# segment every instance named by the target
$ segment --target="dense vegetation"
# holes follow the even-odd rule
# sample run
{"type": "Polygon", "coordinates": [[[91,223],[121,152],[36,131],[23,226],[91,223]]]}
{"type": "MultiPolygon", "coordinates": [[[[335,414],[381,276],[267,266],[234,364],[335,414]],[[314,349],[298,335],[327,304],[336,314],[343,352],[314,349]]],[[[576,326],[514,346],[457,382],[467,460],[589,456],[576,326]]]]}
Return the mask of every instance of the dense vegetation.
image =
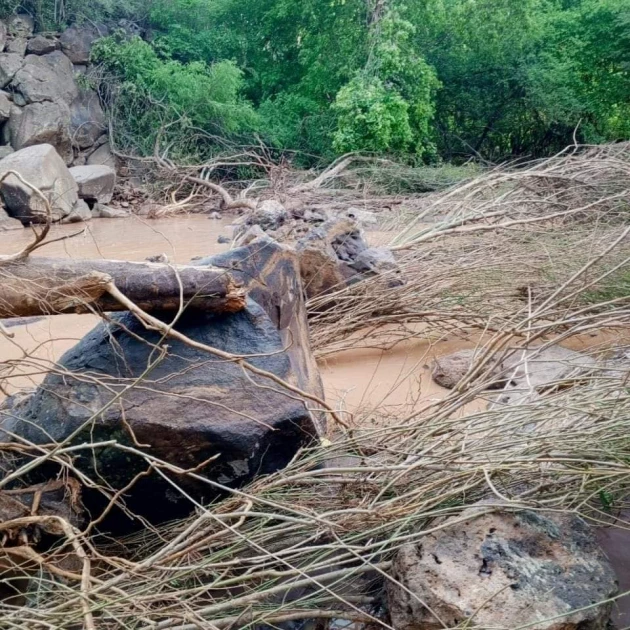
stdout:
{"type": "MultiPolygon", "coordinates": [[[[630,0],[326,0],[64,0],[29,0],[20,7],[34,14],[43,29],[78,20],[132,19],[145,30],[145,38],[128,39],[115,34],[98,45],[94,54],[118,103],[118,116],[126,137],[150,151],[158,129],[178,121],[179,137],[172,150],[186,152],[225,142],[251,143],[261,141],[270,146],[328,158],[351,150],[401,155],[412,161],[462,160],[474,155],[495,160],[513,156],[550,154],[575,139],[589,143],[627,139],[630,135],[630,0]],[[181,135],[182,123],[189,132],[181,135]]],[[[16,9],[17,0],[0,0],[4,12],[16,9]]]]}

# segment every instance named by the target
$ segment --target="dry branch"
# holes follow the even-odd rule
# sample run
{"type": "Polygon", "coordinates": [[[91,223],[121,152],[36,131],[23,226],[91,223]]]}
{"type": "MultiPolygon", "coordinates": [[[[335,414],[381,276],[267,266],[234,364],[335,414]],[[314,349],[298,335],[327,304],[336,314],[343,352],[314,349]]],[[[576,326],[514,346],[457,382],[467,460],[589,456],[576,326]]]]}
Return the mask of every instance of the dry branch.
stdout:
{"type": "Polygon", "coordinates": [[[66,313],[84,313],[96,311],[116,311],[125,310],[118,300],[112,298],[106,290],[111,281],[145,311],[177,311],[182,304],[208,311],[225,312],[238,312],[245,307],[245,292],[236,286],[231,275],[222,269],[184,266],[178,267],[160,264],[126,262],[110,260],[79,260],[32,257],[25,260],[3,264],[0,268],[0,318],[22,317],[66,313]]]}

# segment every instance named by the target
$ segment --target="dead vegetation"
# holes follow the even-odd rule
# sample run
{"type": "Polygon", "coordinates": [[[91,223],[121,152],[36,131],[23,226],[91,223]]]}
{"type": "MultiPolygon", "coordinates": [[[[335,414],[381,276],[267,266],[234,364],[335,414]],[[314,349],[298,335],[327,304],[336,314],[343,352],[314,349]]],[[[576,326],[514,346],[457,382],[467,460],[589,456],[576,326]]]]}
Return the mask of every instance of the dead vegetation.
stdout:
{"type": "MultiPolygon", "coordinates": [[[[389,628],[382,590],[394,552],[407,542],[417,542],[479,499],[494,498],[493,509],[526,507],[580,514],[595,524],[611,523],[628,530],[630,524],[614,519],[626,503],[630,479],[630,401],[627,358],[615,369],[600,361],[612,350],[603,346],[597,356],[601,366],[576,385],[552,387],[542,397],[510,407],[497,407],[461,417],[464,406],[482,397],[504,351],[567,341],[577,335],[617,331],[623,339],[630,323],[630,297],[622,291],[594,300],[600,287],[627,270],[630,261],[627,201],[630,188],[630,152],[626,145],[569,151],[551,160],[495,170],[450,191],[422,200],[425,211],[410,222],[403,209],[396,239],[405,285],[391,286],[379,276],[310,301],[312,342],[321,356],[361,345],[386,347],[417,336],[485,334],[477,360],[469,372],[446,397],[417,408],[402,417],[378,409],[357,414],[349,426],[335,425],[323,443],[303,451],[284,471],[261,479],[212,505],[199,505],[190,518],[115,541],[94,535],[94,521],[80,530],[65,516],[44,516],[30,504],[31,515],[3,515],[0,532],[13,532],[3,539],[2,581],[18,585],[22,599],[0,601],[0,627],[14,629],[57,628],[179,630],[254,628],[303,619],[348,621],[389,628]],[[34,550],[33,525],[55,536],[47,548],[34,550]]],[[[54,459],[68,476],[94,488],[100,480],[88,479],[73,466],[72,455],[80,448],[126,448],[112,440],[106,444],[54,445],[45,449],[22,443],[18,448],[36,458],[0,481],[0,499],[7,501],[12,488],[24,485],[32,468],[54,459]]],[[[189,475],[211,486],[221,485],[194,472],[179,470],[136,449],[135,454],[182,493],[170,473],[189,475]]],[[[151,327],[157,323],[118,293],[113,295],[151,327]]],[[[341,161],[316,186],[339,176],[341,161]]],[[[622,358],[629,349],[619,342],[613,351],[622,358]]],[[[218,194],[213,188],[188,180],[191,184],[218,194]]]]}

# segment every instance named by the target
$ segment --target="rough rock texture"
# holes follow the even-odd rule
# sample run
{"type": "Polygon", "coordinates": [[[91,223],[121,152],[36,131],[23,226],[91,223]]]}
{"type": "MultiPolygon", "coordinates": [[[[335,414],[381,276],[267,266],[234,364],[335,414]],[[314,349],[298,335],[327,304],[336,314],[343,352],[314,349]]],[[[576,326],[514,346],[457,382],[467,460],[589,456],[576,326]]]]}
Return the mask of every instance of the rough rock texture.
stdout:
{"type": "Polygon", "coordinates": [[[108,166],[90,165],[85,166],[79,166],[71,168],[70,172],[78,185],[79,197],[87,200],[107,204],[112,198],[116,181],[116,174],[114,170],[108,166]]]}
{"type": "Polygon", "coordinates": [[[13,148],[9,145],[3,145],[1,146],[0,147],[0,160],[15,152],[14,151],[13,148]]]}
{"type": "MultiPolygon", "coordinates": [[[[15,152],[0,161],[0,175],[10,170],[18,171],[28,182],[37,186],[48,198],[52,206],[54,220],[59,220],[70,213],[78,200],[77,185],[62,159],[51,145],[43,144],[15,152]]],[[[9,175],[0,185],[0,192],[10,214],[25,223],[46,221],[45,205],[39,196],[22,184],[14,175],[9,175]]]]}
{"type": "Polygon", "coordinates": [[[401,284],[400,271],[392,254],[388,250],[369,248],[363,237],[361,230],[355,221],[347,218],[332,219],[313,229],[302,239],[298,242],[297,250],[300,257],[301,273],[307,297],[310,298],[343,288],[347,285],[359,281],[367,276],[383,274],[388,284],[401,284]]]}
{"type": "Polygon", "coordinates": [[[15,53],[22,57],[26,54],[28,42],[26,38],[19,37],[11,39],[6,46],[6,51],[10,53],[15,53]]]}
{"type": "Polygon", "coordinates": [[[579,612],[572,612],[614,596],[617,590],[615,574],[586,523],[575,516],[525,511],[484,515],[474,518],[481,508],[469,508],[462,516],[469,519],[423,537],[419,543],[405,545],[398,553],[392,569],[393,576],[416,597],[393,582],[388,582],[388,599],[392,626],[398,630],[439,630],[461,624],[472,617],[472,626],[486,628],[507,628],[526,627],[536,630],[605,630],[613,604],[600,604],[579,612]]]}
{"type": "Polygon", "coordinates": [[[14,37],[28,38],[32,36],[34,31],[34,21],[32,17],[26,14],[18,14],[10,16],[6,21],[8,34],[14,37]]]}
{"type": "Polygon", "coordinates": [[[88,64],[90,57],[91,45],[101,36],[95,27],[79,27],[73,26],[64,31],[60,38],[60,43],[63,51],[73,64],[88,64]]]}
{"type": "Polygon", "coordinates": [[[63,219],[63,223],[73,223],[90,221],[93,217],[92,212],[87,203],[83,199],[79,199],[71,211],[70,214],[63,219]]]}
{"type": "Polygon", "coordinates": [[[69,132],[70,126],[70,108],[63,102],[43,102],[30,104],[22,108],[13,107],[10,119],[5,126],[4,139],[10,143],[16,150],[42,144],[49,144],[55,147],[67,165],[72,162],[73,154],[69,132]]]}
{"type": "Polygon", "coordinates": [[[26,52],[30,54],[41,55],[45,55],[59,49],[60,47],[58,40],[39,34],[28,41],[26,52]]]}
{"type": "Polygon", "coordinates": [[[109,142],[106,142],[100,146],[93,152],[89,156],[87,159],[87,165],[105,165],[115,169],[116,167],[116,160],[111,150],[109,142]]]}
{"type": "MultiPolygon", "coordinates": [[[[496,402],[505,405],[525,401],[530,394],[543,392],[554,383],[575,379],[595,366],[595,361],[589,356],[556,345],[541,349],[534,348],[514,351],[504,356],[494,369],[488,388],[504,388],[504,391],[496,402]]],[[[453,388],[469,370],[475,357],[482,357],[481,351],[464,350],[436,359],[433,363],[432,376],[436,383],[447,388],[453,388]]]]}
{"type": "Polygon", "coordinates": [[[0,232],[10,231],[15,230],[19,230],[23,229],[22,223],[16,219],[11,218],[4,208],[0,208],[0,232]]]}
{"type": "Polygon", "coordinates": [[[25,58],[22,66],[16,73],[12,82],[12,87],[23,95],[27,103],[50,101],[55,102],[62,101],[69,105],[78,97],[78,88],[74,78],[73,66],[69,59],[60,50],[44,55],[29,55],[25,58]]]}
{"type": "Polygon", "coordinates": [[[70,106],[71,122],[70,132],[73,144],[80,149],[85,149],[93,146],[104,132],[106,128],[106,119],[97,93],[93,90],[85,89],[80,89],[79,93],[70,106]]]}
{"type": "Polygon", "coordinates": [[[0,53],[0,88],[4,88],[11,82],[18,71],[22,67],[23,61],[22,56],[14,53],[7,53],[0,53]]]}
{"type": "Polygon", "coordinates": [[[260,226],[264,230],[275,230],[285,223],[288,218],[288,214],[283,205],[276,201],[272,200],[265,200],[259,204],[258,208],[251,213],[247,218],[245,224],[249,226],[256,225],[260,226]]]}
{"type": "Polygon", "coordinates": [[[9,119],[11,114],[12,104],[8,94],[5,92],[0,92],[0,121],[3,122],[9,119]]]}
{"type": "Polygon", "coordinates": [[[92,214],[93,218],[106,218],[110,219],[117,218],[127,218],[130,216],[129,212],[123,209],[117,208],[113,208],[102,204],[96,203],[92,209],[92,214]]]}
{"type": "Polygon", "coordinates": [[[8,33],[8,29],[6,24],[4,21],[0,21],[0,53],[4,51],[7,41],[8,33]]]}
{"type": "MultiPolygon", "coordinates": [[[[132,446],[131,428],[139,445],[152,455],[188,470],[217,455],[198,472],[226,486],[240,485],[260,474],[269,473],[285,466],[300,448],[316,437],[321,420],[312,416],[303,403],[274,383],[255,375],[246,375],[237,363],[223,361],[169,338],[169,354],[155,364],[141,386],[127,391],[122,399],[86,425],[76,441],[108,439],[132,446]]],[[[323,388],[311,353],[296,257],[290,250],[270,241],[231,251],[227,256],[199,261],[199,265],[213,264],[230,269],[236,280],[248,285],[249,297],[246,309],[234,314],[214,314],[206,312],[185,312],[175,328],[199,342],[239,355],[257,355],[250,362],[320,396],[323,388]]],[[[161,335],[148,331],[131,315],[116,316],[114,324],[100,324],[60,360],[65,375],[50,374],[30,400],[17,412],[8,410],[3,427],[40,443],[63,439],[84,423],[119,391],[145,372],[149,364],[157,358],[153,344],[161,343],[161,335]],[[91,378],[85,379],[85,373],[107,379],[107,386],[100,386],[91,378]],[[119,324],[140,338],[130,336],[119,324]]],[[[129,506],[153,520],[171,519],[193,507],[157,475],[143,478],[125,497],[129,506]]],[[[96,472],[118,489],[147,467],[142,458],[111,448],[80,453],[74,463],[92,476],[96,472]]],[[[217,495],[217,489],[188,478],[177,480],[199,500],[208,500],[217,495]]]]}

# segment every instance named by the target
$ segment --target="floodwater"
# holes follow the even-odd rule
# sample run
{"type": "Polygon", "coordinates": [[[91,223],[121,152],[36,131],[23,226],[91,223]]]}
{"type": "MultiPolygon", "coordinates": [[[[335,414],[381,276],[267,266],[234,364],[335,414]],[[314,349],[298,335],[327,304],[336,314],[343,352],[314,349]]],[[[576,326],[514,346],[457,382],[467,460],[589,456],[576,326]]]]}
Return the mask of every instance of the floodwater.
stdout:
{"type": "MultiPolygon", "coordinates": [[[[458,340],[433,343],[421,338],[401,344],[387,353],[373,349],[352,350],[328,357],[320,362],[327,400],[335,408],[352,413],[368,408],[383,407],[390,413],[402,414],[422,404],[443,397],[446,391],[433,383],[429,375],[428,365],[434,357],[472,346],[472,342],[467,345],[458,340]]],[[[34,255],[76,258],[102,258],[135,261],[142,261],[149,256],[166,254],[171,262],[184,264],[194,257],[215,254],[228,250],[229,245],[216,242],[220,235],[231,236],[228,219],[214,220],[195,215],[168,219],[153,220],[141,218],[95,220],[81,227],[74,225],[55,226],[51,232],[50,239],[66,237],[37,251],[34,255]]],[[[3,386],[9,392],[38,384],[43,379],[43,370],[70,348],[97,323],[98,318],[90,315],[66,315],[35,319],[11,328],[15,339],[0,338],[0,362],[15,361],[14,371],[8,374],[5,370],[3,386]],[[28,355],[27,368],[23,366],[28,355]]],[[[33,239],[29,230],[18,232],[0,233],[0,254],[9,254],[18,251],[33,239]]],[[[381,232],[371,231],[366,234],[373,244],[382,244],[388,237],[381,232]]]]}
{"type": "MultiPolygon", "coordinates": [[[[436,342],[420,335],[416,339],[399,344],[387,353],[377,349],[354,349],[327,356],[320,364],[327,400],[334,408],[349,413],[379,408],[389,415],[401,417],[445,396],[446,391],[431,381],[429,366],[433,358],[476,345],[476,339],[445,338],[436,342]]],[[[83,227],[72,225],[53,227],[50,238],[68,237],[37,251],[34,255],[56,257],[120,259],[140,262],[149,256],[166,254],[171,262],[183,264],[196,256],[212,255],[226,250],[229,246],[216,242],[219,235],[231,236],[228,220],[210,220],[205,215],[155,220],[140,218],[95,220],[83,227]]],[[[91,315],[67,315],[21,321],[9,328],[15,338],[8,339],[0,335],[0,401],[3,396],[2,389],[10,393],[22,388],[35,386],[43,379],[46,369],[71,347],[97,323],[98,318],[91,315]]],[[[620,579],[622,591],[630,589],[629,532],[617,529],[599,530],[601,542],[611,558],[620,579]]],[[[31,242],[32,234],[25,230],[21,232],[0,233],[0,254],[12,254],[31,242]]],[[[630,598],[624,598],[615,614],[616,626],[621,628],[630,626],[630,598]]],[[[601,339],[573,339],[572,347],[577,350],[596,345],[601,339]]],[[[375,244],[386,242],[386,234],[368,231],[368,239],[375,244]]],[[[478,409],[483,403],[471,403],[463,412],[478,409]]]]}

